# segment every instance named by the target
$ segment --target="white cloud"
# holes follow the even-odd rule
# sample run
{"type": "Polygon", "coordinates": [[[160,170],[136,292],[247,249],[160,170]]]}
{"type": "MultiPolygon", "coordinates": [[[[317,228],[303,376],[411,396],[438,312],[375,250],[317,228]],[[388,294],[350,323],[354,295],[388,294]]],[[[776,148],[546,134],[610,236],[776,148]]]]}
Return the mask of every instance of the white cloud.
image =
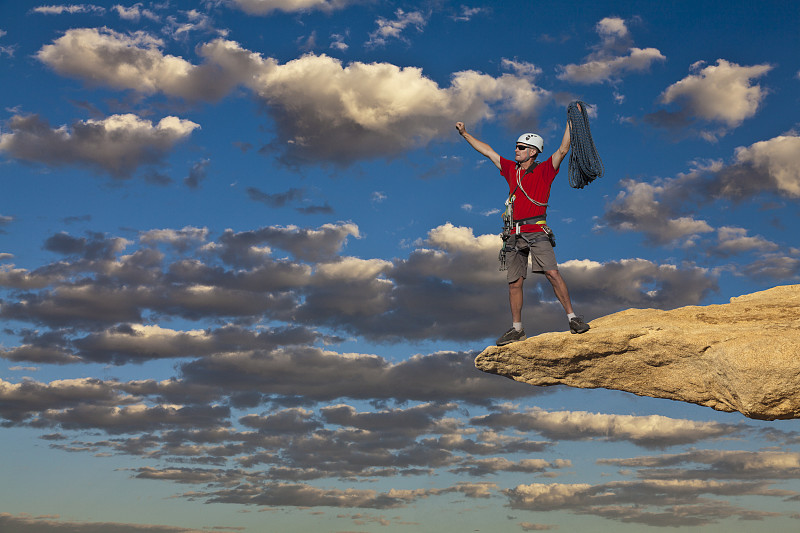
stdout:
{"type": "Polygon", "coordinates": [[[624,74],[628,72],[642,72],[648,70],[654,62],[667,60],[665,56],[658,50],[654,48],[640,48],[631,46],[629,30],[624,20],[616,17],[607,17],[598,22],[595,28],[602,41],[594,47],[594,52],[587,57],[583,63],[565,65],[559,68],[558,79],[587,84],[607,82],[614,82],[624,74]]]}
{"type": "Polygon", "coordinates": [[[206,228],[199,228],[187,226],[179,230],[169,229],[159,229],[149,230],[141,233],[140,237],[140,241],[144,243],[157,243],[162,242],[167,243],[181,250],[186,249],[193,243],[201,243],[206,241],[210,231],[206,228]]]}
{"type": "Polygon", "coordinates": [[[162,357],[169,358],[181,353],[192,353],[196,355],[212,353],[213,349],[219,346],[216,337],[208,330],[178,331],[163,328],[157,325],[148,325],[132,324],[123,328],[117,328],[93,334],[79,341],[78,346],[87,353],[92,354],[90,359],[109,361],[116,356],[121,361],[141,361],[162,357]]]}
{"type": "Polygon", "coordinates": [[[37,58],[60,74],[83,79],[88,82],[101,83],[120,89],[132,89],[146,93],[152,93],[160,89],[171,95],[170,87],[185,77],[192,67],[188,62],[173,56],[163,56],[157,49],[163,45],[162,41],[143,32],[137,32],[127,36],[107,28],[70,29],[52,44],[43,46],[37,54],[37,58]]]}
{"type": "Polygon", "coordinates": [[[429,231],[428,236],[427,243],[432,246],[451,253],[462,253],[466,254],[490,250],[494,251],[498,244],[496,235],[482,235],[475,237],[472,229],[468,227],[458,227],[448,223],[437,227],[429,231]]]}
{"type": "Polygon", "coordinates": [[[156,124],[132,114],[110,116],[101,120],[91,119],[73,123],[70,129],[65,126],[53,129],[36,116],[15,116],[9,122],[10,133],[0,133],[0,151],[15,159],[52,165],[78,164],[106,172],[117,178],[128,178],[140,165],[156,163],[178,142],[189,136],[199,125],[191,121],[172,116],[165,117],[156,124]]]}
{"type": "Polygon", "coordinates": [[[591,493],[592,485],[588,484],[538,484],[519,485],[515,488],[507,491],[512,508],[535,508],[546,509],[566,507],[580,503],[591,493]]]}
{"type": "Polygon", "coordinates": [[[537,408],[533,408],[524,413],[518,412],[506,412],[491,414],[473,419],[473,423],[486,425],[497,431],[512,427],[521,431],[535,431],[552,440],[579,440],[595,438],[613,441],[625,440],[649,448],[656,448],[691,443],[710,438],[728,436],[740,431],[739,427],[713,422],[700,422],[683,419],[675,419],[657,415],[644,416],[626,415],[613,415],[580,411],[554,411],[550,412],[537,408]]]}
{"type": "Polygon", "coordinates": [[[721,200],[732,200],[739,204],[766,193],[794,199],[800,196],[800,139],[794,131],[783,135],[736,149],[733,162],[726,166],[721,160],[696,164],[692,170],[673,178],[648,181],[625,180],[620,181],[622,189],[614,199],[607,203],[602,220],[608,227],[620,231],[642,231],[648,244],[694,246],[708,256],[730,256],[736,254],[752,254],[756,256],[732,271],[735,275],[796,281],[800,271],[800,260],[796,249],[786,250],[785,244],[774,242],[760,235],[750,236],[747,228],[727,226],[714,228],[705,221],[696,219],[690,215],[681,216],[682,212],[696,212],[698,207],[721,200]],[[716,239],[701,236],[716,231],[716,239]]]}
{"type": "Polygon", "coordinates": [[[404,30],[409,26],[415,27],[417,31],[421,31],[427,23],[425,16],[419,11],[405,12],[401,9],[397,9],[394,20],[388,20],[380,16],[376,22],[378,27],[375,31],[369,34],[369,39],[365,46],[374,46],[385,45],[390,39],[405,40],[402,36],[404,30]]]}
{"type": "Polygon", "coordinates": [[[403,68],[387,63],[353,63],[346,65],[330,56],[309,54],[283,64],[244,49],[235,42],[217,39],[198,48],[198,54],[206,60],[199,67],[181,58],[161,53],[162,41],[142,32],[125,35],[106,29],[74,29],[39,51],[37,57],[61,74],[120,89],[132,89],[145,94],[162,93],[192,100],[215,100],[227,95],[235,86],[244,85],[265,103],[277,126],[278,137],[271,146],[285,154],[285,161],[292,164],[322,160],[346,164],[360,158],[372,158],[398,154],[431,142],[452,129],[453,116],[472,124],[500,113],[505,120],[531,122],[549,93],[530,81],[530,66],[525,67],[525,76],[507,73],[497,78],[472,71],[455,72],[449,87],[440,87],[417,68],[403,68]]]}
{"type": "Polygon", "coordinates": [[[328,12],[345,8],[360,1],[361,0],[228,0],[229,4],[240,9],[245,12],[252,15],[265,15],[270,14],[276,11],[281,11],[290,13],[295,12],[317,10],[328,12]]]}
{"type": "Polygon", "coordinates": [[[667,479],[705,478],[728,479],[762,479],[766,477],[772,477],[785,479],[800,478],[800,453],[773,450],[755,451],[727,450],[693,450],[676,454],[669,454],[618,459],[600,459],[597,463],[640,469],[639,473],[640,477],[667,479]],[[691,467],[683,469],[676,467],[686,465],[691,467]],[[703,470],[698,465],[707,465],[703,470]]]}
{"type": "Polygon", "coordinates": [[[800,197],[800,137],[794,131],[764,141],[759,141],[749,146],[736,148],[732,163],[726,165],[721,161],[714,161],[697,165],[688,172],[673,178],[639,181],[628,179],[620,181],[622,189],[614,199],[607,204],[603,219],[612,228],[624,231],[643,231],[651,243],[666,244],[681,238],[693,240],[693,235],[714,231],[706,222],[680,213],[693,210],[695,206],[705,204],[723,198],[740,202],[765,192],[792,198],[800,197]]]}
{"type": "Polygon", "coordinates": [[[142,7],[142,3],[137,3],[129,7],[126,7],[119,4],[113,6],[112,10],[116,11],[119,17],[125,20],[134,21],[134,22],[138,21],[143,17],[147,18],[154,21],[160,21],[159,17],[152,11],[142,7]]]}
{"type": "MultiPolygon", "coordinates": [[[[28,289],[43,288],[61,279],[61,275],[36,272],[31,272],[25,269],[15,268],[15,264],[2,264],[0,267],[0,286],[21,289],[28,289]]],[[[0,260],[7,260],[13,257],[8,254],[0,254],[0,260]]]]}
{"type": "Polygon", "coordinates": [[[478,7],[470,7],[462,5],[459,7],[461,8],[460,12],[452,17],[455,21],[465,22],[471,20],[475,16],[489,11],[488,8],[478,7]]]}
{"type": "Polygon", "coordinates": [[[797,282],[800,277],[800,259],[781,253],[767,253],[758,259],[747,265],[742,269],[741,273],[747,276],[752,276],[758,278],[771,278],[776,280],[797,282]]]}
{"type": "Polygon", "coordinates": [[[412,269],[417,276],[427,269],[430,274],[463,286],[467,284],[493,284],[500,280],[494,268],[486,268],[486,265],[495,266],[501,242],[497,235],[488,234],[475,236],[472,228],[455,226],[449,222],[430,230],[426,239],[410,257],[404,268],[412,269]]]}
{"type": "Polygon", "coordinates": [[[655,184],[622,179],[621,184],[624,190],[620,190],[615,199],[606,206],[604,221],[612,228],[622,231],[639,231],[644,232],[650,243],[658,245],[673,244],[682,238],[691,243],[696,235],[713,231],[712,227],[705,221],[697,220],[690,216],[678,216],[675,212],[675,206],[667,202],[659,201],[660,197],[677,185],[675,180],[666,180],[655,184]]]}
{"type": "Polygon", "coordinates": [[[504,491],[512,508],[540,511],[564,509],[579,514],[588,514],[631,523],[639,523],[651,526],[668,526],[675,527],[711,524],[735,517],[741,520],[755,520],[770,516],[779,516],[779,513],[757,511],[735,506],[724,500],[709,500],[706,495],[727,497],[748,495],[777,496],[788,496],[787,492],[770,490],[765,483],[743,482],[722,482],[690,479],[680,480],[643,479],[636,481],[617,481],[599,485],[577,484],[540,484],[520,485],[515,488],[504,491]]]}
{"type": "Polygon", "coordinates": [[[778,245],[760,236],[747,236],[748,230],[744,228],[723,226],[717,229],[718,239],[718,243],[714,250],[715,253],[726,254],[730,254],[743,253],[751,251],[773,251],[779,249],[778,245]]]}
{"type": "Polygon", "coordinates": [[[749,165],[760,174],[768,176],[776,191],[791,198],[800,198],[800,136],[793,131],[787,134],[775,137],[766,141],[759,141],[747,147],[741,147],[736,150],[735,159],[737,164],[749,165]]]}
{"type": "Polygon", "coordinates": [[[558,460],[551,462],[541,459],[523,459],[517,462],[501,457],[493,457],[491,458],[466,460],[459,462],[458,466],[451,469],[451,472],[460,473],[468,473],[473,476],[484,476],[488,474],[493,474],[505,471],[512,472],[539,473],[550,469],[567,468],[571,466],[571,462],[558,460]]]}
{"type": "Polygon", "coordinates": [[[392,266],[391,262],[380,259],[370,259],[366,260],[353,257],[347,257],[335,262],[318,264],[316,270],[314,277],[314,282],[327,285],[333,283],[344,283],[358,281],[372,280],[384,274],[392,266]]]}
{"type": "Polygon", "coordinates": [[[230,229],[225,230],[216,243],[211,243],[203,248],[207,252],[214,252],[226,263],[240,268],[260,266],[264,260],[264,243],[283,249],[294,255],[299,261],[318,262],[324,263],[335,261],[349,237],[361,238],[358,226],[352,223],[339,223],[337,224],[325,224],[317,229],[301,228],[291,225],[266,227],[251,231],[235,232],[230,229]]]}
{"type": "Polygon", "coordinates": [[[31,516],[24,513],[16,515],[9,513],[0,513],[0,530],[7,531],[35,533],[56,533],[66,531],[86,533],[100,533],[108,531],[114,531],[130,533],[202,533],[202,530],[171,526],[150,524],[142,524],[111,522],[88,522],[69,519],[53,516],[31,516]]]}
{"type": "Polygon", "coordinates": [[[50,15],[72,14],[89,13],[94,13],[101,14],[105,13],[105,9],[106,8],[90,4],[74,4],[70,5],[59,5],[39,6],[32,9],[33,12],[41,14],[50,15]]]}
{"type": "Polygon", "coordinates": [[[345,51],[350,47],[345,41],[349,34],[331,34],[331,41],[330,48],[341,51],[345,51]]]}
{"type": "Polygon", "coordinates": [[[516,60],[511,60],[504,57],[501,61],[501,66],[506,69],[514,72],[520,76],[533,80],[542,73],[542,69],[529,62],[516,60]]]}
{"type": "Polygon", "coordinates": [[[223,36],[227,35],[228,30],[224,29],[220,30],[215,30],[211,17],[194,9],[187,11],[180,11],[181,15],[184,20],[179,20],[179,18],[173,15],[167,16],[167,25],[162,29],[162,33],[169,35],[173,39],[180,39],[187,38],[190,32],[196,31],[203,32],[213,32],[223,36]]]}
{"type": "Polygon", "coordinates": [[[518,525],[521,527],[522,531],[545,531],[557,529],[559,527],[556,525],[546,524],[542,524],[526,522],[520,522],[518,525]]]}
{"type": "Polygon", "coordinates": [[[767,93],[759,84],[752,85],[752,80],[759,78],[771,70],[772,66],[765,64],[748,67],[729,62],[723,59],[718,59],[717,64],[704,67],[702,62],[695,63],[691,69],[694,73],[668,87],[661,95],[661,101],[666,104],[677,102],[693,115],[705,120],[724,123],[729,128],[736,127],[756,113],[767,93]]]}
{"type": "Polygon", "coordinates": [[[653,62],[667,59],[656,48],[632,48],[627,56],[596,60],[591,60],[579,65],[572,64],[564,66],[562,72],[558,75],[559,79],[581,83],[599,83],[617,78],[627,71],[643,71],[648,70],[653,62]]]}
{"type": "Polygon", "coordinates": [[[597,22],[596,29],[597,33],[606,41],[613,41],[622,38],[626,38],[630,35],[626,24],[623,19],[616,17],[607,17],[597,22]]]}
{"type": "Polygon", "coordinates": [[[403,68],[387,63],[352,63],[345,66],[339,60],[323,55],[308,55],[267,70],[247,84],[269,105],[284,144],[275,146],[287,152],[287,161],[303,162],[321,159],[345,164],[360,158],[371,158],[397,154],[428,143],[451,129],[453,116],[473,123],[493,115],[490,104],[498,104],[502,111],[514,111],[520,120],[532,118],[547,93],[535,86],[528,80],[508,73],[498,78],[471,71],[454,73],[450,87],[442,88],[424,75],[420,69],[411,67],[403,68]]]}
{"type": "Polygon", "coordinates": [[[0,378],[0,415],[9,420],[20,421],[37,411],[50,409],[53,407],[64,408],[86,402],[90,402],[105,406],[129,403],[131,398],[117,391],[112,383],[104,382],[98,379],[90,378],[55,380],[48,383],[43,383],[26,380],[19,383],[11,383],[0,378]]]}
{"type": "Polygon", "coordinates": [[[81,79],[88,83],[105,85],[118,89],[132,89],[145,94],[152,94],[158,92],[191,100],[216,100],[225,95],[248,74],[239,70],[231,72],[224,68],[251,68],[246,58],[233,56],[242,50],[233,43],[218,41],[202,47],[201,54],[214,55],[220,46],[233,46],[231,53],[226,55],[228,62],[217,62],[213,67],[195,66],[181,58],[163,54],[160,50],[164,42],[144,32],[135,32],[127,35],[105,28],[70,29],[52,44],[43,46],[36,57],[62,75],[81,79]]]}
{"type": "Polygon", "coordinates": [[[347,397],[358,399],[395,399],[399,401],[451,402],[456,400],[469,403],[482,403],[488,398],[518,398],[540,394],[523,384],[498,382],[491,376],[475,372],[473,363],[475,353],[444,352],[427,355],[415,355],[399,363],[391,363],[382,357],[368,354],[338,353],[304,345],[267,350],[261,349],[216,354],[181,364],[182,380],[156,387],[146,387],[150,394],[170,394],[170,386],[189,393],[194,389],[204,394],[203,387],[211,387],[210,392],[224,390],[226,395],[241,392],[255,392],[272,396],[279,402],[282,396],[291,405],[291,399],[301,395],[311,402],[323,401],[328,402],[347,397]]]}

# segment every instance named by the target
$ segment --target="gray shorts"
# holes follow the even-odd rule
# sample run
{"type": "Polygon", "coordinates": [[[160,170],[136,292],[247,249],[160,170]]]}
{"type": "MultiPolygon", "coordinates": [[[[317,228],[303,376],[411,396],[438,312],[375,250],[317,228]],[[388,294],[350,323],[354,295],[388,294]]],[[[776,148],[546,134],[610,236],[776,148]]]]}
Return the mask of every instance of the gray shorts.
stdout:
{"type": "MultiPolygon", "coordinates": [[[[516,235],[512,235],[510,239],[516,239],[516,249],[506,254],[507,272],[507,280],[510,284],[521,277],[526,279],[529,256],[531,257],[531,272],[536,273],[543,273],[550,270],[557,270],[558,268],[553,248],[549,240],[546,239],[537,241],[530,245],[523,239],[516,235]]],[[[542,233],[524,233],[523,235],[529,239],[540,236],[542,233]]]]}

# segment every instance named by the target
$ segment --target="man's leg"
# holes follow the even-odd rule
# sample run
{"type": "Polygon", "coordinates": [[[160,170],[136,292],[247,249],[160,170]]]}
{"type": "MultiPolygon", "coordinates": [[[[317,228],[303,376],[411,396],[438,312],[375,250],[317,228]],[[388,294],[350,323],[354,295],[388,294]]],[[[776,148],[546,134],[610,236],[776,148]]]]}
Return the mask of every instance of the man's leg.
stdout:
{"type": "Polygon", "coordinates": [[[584,333],[590,329],[589,325],[584,322],[582,318],[574,315],[574,313],[566,284],[558,270],[549,270],[544,273],[551,283],[555,294],[561,303],[567,313],[570,324],[570,329],[572,333],[584,333]]]}
{"type": "Polygon", "coordinates": [[[499,346],[526,339],[525,334],[522,326],[521,317],[523,298],[523,290],[524,277],[520,277],[513,282],[509,282],[509,301],[511,309],[512,319],[513,323],[511,328],[502,335],[495,343],[499,346]]]}
{"type": "Polygon", "coordinates": [[[519,277],[517,280],[508,284],[509,290],[509,300],[512,317],[512,322],[521,324],[522,320],[521,314],[523,305],[523,289],[524,277],[519,277]]]}
{"type": "Polygon", "coordinates": [[[566,284],[558,270],[549,270],[545,271],[545,275],[552,285],[555,294],[565,310],[567,314],[574,313],[566,284]]]}
{"type": "Polygon", "coordinates": [[[514,249],[507,258],[508,269],[507,272],[507,281],[512,279],[515,281],[508,281],[509,293],[509,301],[512,317],[512,327],[497,340],[497,345],[499,346],[526,339],[521,317],[523,302],[523,286],[525,277],[527,273],[529,255],[527,247],[518,250],[515,245],[514,249]]]}

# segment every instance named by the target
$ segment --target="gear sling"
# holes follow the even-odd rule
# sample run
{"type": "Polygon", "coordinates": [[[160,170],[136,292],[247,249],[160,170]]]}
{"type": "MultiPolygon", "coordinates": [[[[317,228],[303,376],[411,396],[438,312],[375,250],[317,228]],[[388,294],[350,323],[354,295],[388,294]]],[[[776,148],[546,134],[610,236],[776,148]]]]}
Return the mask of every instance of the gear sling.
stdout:
{"type": "MultiPolygon", "coordinates": [[[[520,170],[519,165],[517,168],[517,184],[514,190],[510,194],[505,203],[506,208],[502,215],[503,223],[503,230],[501,236],[503,244],[498,257],[500,264],[499,271],[507,270],[506,259],[506,254],[518,250],[516,242],[516,239],[511,239],[512,235],[511,231],[515,228],[515,234],[525,240],[529,246],[536,242],[546,239],[550,240],[551,246],[555,247],[555,241],[554,234],[546,223],[546,213],[538,216],[515,220],[513,214],[513,205],[516,198],[515,194],[518,189],[522,191],[531,203],[538,206],[547,207],[548,204],[535,201],[527,194],[522,185],[520,170]],[[536,236],[532,238],[527,238],[520,231],[520,227],[524,224],[536,224],[541,226],[544,234],[536,236]]],[[[533,164],[538,166],[538,161],[533,164]]]]}

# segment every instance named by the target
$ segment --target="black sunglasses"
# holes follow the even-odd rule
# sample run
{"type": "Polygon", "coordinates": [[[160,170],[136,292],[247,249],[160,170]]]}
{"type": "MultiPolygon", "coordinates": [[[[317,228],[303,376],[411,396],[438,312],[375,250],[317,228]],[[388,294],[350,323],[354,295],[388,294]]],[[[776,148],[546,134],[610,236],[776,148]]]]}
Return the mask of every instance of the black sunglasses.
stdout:
{"type": "Polygon", "coordinates": [[[529,149],[530,147],[518,144],[517,146],[516,144],[516,149],[518,150],[522,150],[529,149]]]}

